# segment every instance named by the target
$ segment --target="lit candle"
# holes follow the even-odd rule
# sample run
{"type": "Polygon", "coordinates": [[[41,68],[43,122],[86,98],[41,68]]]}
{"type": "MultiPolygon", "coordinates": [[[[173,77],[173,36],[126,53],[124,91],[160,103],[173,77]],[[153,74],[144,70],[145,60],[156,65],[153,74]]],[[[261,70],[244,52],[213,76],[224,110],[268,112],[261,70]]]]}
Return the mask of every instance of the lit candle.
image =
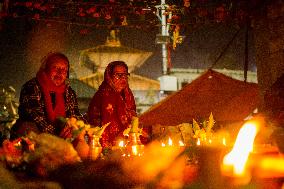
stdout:
{"type": "Polygon", "coordinates": [[[198,137],[197,144],[198,146],[201,145],[200,139],[198,137]]]}
{"type": "Polygon", "coordinates": [[[168,145],[171,146],[173,145],[173,143],[170,137],[168,140],[168,145]]]}
{"type": "Polygon", "coordinates": [[[125,144],[123,140],[120,140],[118,144],[118,146],[121,152],[122,156],[123,156],[127,155],[125,153],[125,144]]]}
{"type": "Polygon", "coordinates": [[[208,143],[211,144],[212,142],[211,138],[210,140],[209,138],[208,143]]]}
{"type": "Polygon", "coordinates": [[[119,147],[122,147],[120,148],[124,147],[124,141],[121,140],[119,143],[119,147]]]}
{"type": "Polygon", "coordinates": [[[222,143],[225,147],[226,145],[226,138],[224,137],[223,136],[222,143]]]}
{"type": "Polygon", "coordinates": [[[132,154],[136,156],[137,154],[138,156],[138,153],[137,146],[135,145],[133,146],[132,147],[132,154]]]}
{"type": "Polygon", "coordinates": [[[247,122],[244,125],[240,130],[233,148],[231,152],[226,155],[223,160],[223,167],[222,167],[224,172],[230,172],[230,169],[232,169],[234,177],[235,176],[243,176],[246,174],[245,169],[246,164],[250,153],[253,149],[253,145],[255,137],[258,131],[258,127],[256,124],[247,122]]]}
{"type": "Polygon", "coordinates": [[[181,140],[179,142],[179,146],[185,146],[185,145],[181,140]]]}

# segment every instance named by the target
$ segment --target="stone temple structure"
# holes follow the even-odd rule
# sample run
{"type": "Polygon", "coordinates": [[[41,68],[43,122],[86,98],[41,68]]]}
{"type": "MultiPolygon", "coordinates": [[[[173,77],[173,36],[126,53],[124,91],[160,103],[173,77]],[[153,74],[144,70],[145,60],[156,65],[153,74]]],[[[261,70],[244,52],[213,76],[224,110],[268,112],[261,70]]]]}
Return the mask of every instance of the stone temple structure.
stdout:
{"type": "Polygon", "coordinates": [[[152,52],[148,52],[137,49],[132,48],[121,45],[121,43],[119,39],[116,34],[116,30],[111,30],[109,35],[106,40],[105,44],[97,46],[93,48],[87,49],[82,51],[80,59],[81,59],[81,64],[82,64],[91,69],[95,72],[103,73],[105,69],[109,62],[116,60],[120,60],[126,62],[129,68],[129,72],[131,72],[136,68],[140,67],[152,54],[152,52]]]}
{"type": "Polygon", "coordinates": [[[82,50],[80,56],[80,64],[85,67],[92,71],[91,73],[85,75],[78,78],[79,81],[94,89],[94,91],[98,89],[103,80],[103,76],[105,69],[109,62],[119,60],[126,62],[129,68],[130,75],[129,80],[129,84],[134,94],[136,100],[137,110],[138,113],[142,113],[147,109],[154,103],[159,101],[159,96],[160,85],[159,81],[140,76],[132,73],[135,69],[142,65],[152,54],[152,52],[148,52],[137,49],[132,48],[121,45],[119,38],[116,35],[116,30],[111,30],[110,34],[107,38],[105,44],[97,46],[93,48],[82,50]]]}

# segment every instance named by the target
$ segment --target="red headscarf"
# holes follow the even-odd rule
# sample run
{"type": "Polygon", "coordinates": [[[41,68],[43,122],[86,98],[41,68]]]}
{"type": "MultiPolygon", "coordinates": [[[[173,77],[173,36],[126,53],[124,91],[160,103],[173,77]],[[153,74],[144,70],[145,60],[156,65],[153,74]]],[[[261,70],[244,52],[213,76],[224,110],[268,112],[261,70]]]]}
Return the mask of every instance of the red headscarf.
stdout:
{"type": "MultiPolygon", "coordinates": [[[[114,91],[118,92],[116,89],[115,85],[113,81],[113,78],[112,74],[114,67],[118,65],[122,65],[125,66],[127,71],[128,71],[128,67],[127,66],[124,62],[120,61],[116,61],[109,63],[104,73],[104,80],[101,85],[100,88],[102,87],[103,88],[106,86],[104,85],[109,85],[114,91]]],[[[127,110],[129,110],[133,109],[133,105],[135,105],[135,100],[134,102],[133,94],[127,82],[127,87],[124,88],[120,93],[120,94],[124,96],[124,99],[127,110]]],[[[136,111],[135,109],[135,113],[133,112],[135,115],[136,117],[136,111]]],[[[136,109],[136,107],[134,108],[136,109]]]]}
{"type": "Polygon", "coordinates": [[[120,61],[117,61],[109,63],[104,73],[104,80],[100,86],[98,90],[91,101],[90,105],[88,109],[88,117],[91,124],[98,125],[96,124],[102,125],[110,122],[110,125],[106,129],[103,134],[102,139],[102,143],[103,147],[114,145],[114,143],[117,137],[122,137],[122,133],[129,125],[133,116],[136,116],[136,109],[135,100],[133,94],[128,85],[121,92],[117,91],[115,85],[113,81],[113,70],[115,66],[121,65],[127,67],[125,63],[120,61]]]}
{"type": "Polygon", "coordinates": [[[68,65],[68,71],[69,69],[69,62],[66,56],[60,53],[50,53],[43,61],[41,67],[36,76],[37,79],[39,83],[43,93],[45,102],[45,106],[49,121],[54,122],[56,118],[61,116],[65,117],[66,113],[65,112],[65,101],[64,97],[66,86],[65,84],[59,85],[61,86],[56,86],[52,81],[51,79],[46,73],[48,69],[54,61],[52,60],[59,59],[63,59],[67,61],[68,65]],[[51,97],[51,93],[55,93],[55,103],[53,108],[53,106],[51,97]]]}

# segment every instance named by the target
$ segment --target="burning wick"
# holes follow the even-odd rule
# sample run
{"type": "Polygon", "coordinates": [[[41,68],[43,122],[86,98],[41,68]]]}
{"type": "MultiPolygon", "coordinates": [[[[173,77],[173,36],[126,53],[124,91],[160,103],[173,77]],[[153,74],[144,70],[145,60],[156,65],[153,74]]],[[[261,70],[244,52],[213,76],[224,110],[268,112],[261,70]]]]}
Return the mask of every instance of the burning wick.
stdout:
{"type": "MultiPolygon", "coordinates": [[[[123,152],[123,148],[125,147],[124,142],[125,141],[121,140],[118,145],[121,151],[123,152]]],[[[124,157],[127,155],[124,153],[121,155],[124,157]]]]}
{"type": "Polygon", "coordinates": [[[243,127],[240,130],[233,148],[231,152],[226,155],[223,160],[223,165],[232,166],[233,166],[233,170],[235,175],[240,175],[244,174],[245,165],[247,161],[248,157],[250,153],[253,149],[253,145],[255,137],[257,133],[258,129],[257,125],[253,123],[245,123],[243,127]]]}
{"type": "Polygon", "coordinates": [[[226,139],[224,137],[222,140],[222,143],[225,147],[226,145],[226,139]]]}
{"type": "Polygon", "coordinates": [[[210,145],[212,142],[212,140],[210,139],[208,141],[210,145]]]}
{"type": "Polygon", "coordinates": [[[138,153],[137,146],[135,145],[133,146],[132,147],[132,151],[133,155],[136,155],[134,156],[138,155],[138,153]]]}
{"type": "Polygon", "coordinates": [[[124,141],[120,141],[119,143],[119,147],[124,147],[124,141]]]}
{"type": "Polygon", "coordinates": [[[168,140],[168,145],[171,146],[173,145],[173,143],[170,137],[168,140]]]}
{"type": "MultiPolygon", "coordinates": [[[[168,146],[173,146],[173,143],[170,137],[168,140],[168,146]]],[[[161,146],[164,147],[166,146],[166,144],[162,142],[161,146]]]]}
{"type": "Polygon", "coordinates": [[[179,141],[179,146],[185,146],[185,144],[181,141],[179,141]]]}
{"type": "Polygon", "coordinates": [[[197,146],[201,145],[201,143],[199,137],[196,144],[199,145],[197,146]]]}

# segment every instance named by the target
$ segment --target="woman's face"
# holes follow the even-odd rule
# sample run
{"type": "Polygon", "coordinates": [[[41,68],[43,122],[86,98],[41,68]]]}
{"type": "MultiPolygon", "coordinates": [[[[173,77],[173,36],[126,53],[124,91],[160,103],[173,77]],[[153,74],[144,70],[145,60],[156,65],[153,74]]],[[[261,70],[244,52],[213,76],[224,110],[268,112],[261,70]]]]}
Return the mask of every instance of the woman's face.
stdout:
{"type": "Polygon", "coordinates": [[[118,92],[120,92],[128,86],[128,79],[129,73],[128,73],[126,68],[124,66],[118,65],[119,66],[115,66],[113,73],[113,82],[115,87],[118,92]]]}
{"type": "Polygon", "coordinates": [[[63,59],[59,59],[50,64],[47,70],[47,74],[51,79],[53,83],[57,86],[64,84],[68,74],[68,63],[63,59]]]}

